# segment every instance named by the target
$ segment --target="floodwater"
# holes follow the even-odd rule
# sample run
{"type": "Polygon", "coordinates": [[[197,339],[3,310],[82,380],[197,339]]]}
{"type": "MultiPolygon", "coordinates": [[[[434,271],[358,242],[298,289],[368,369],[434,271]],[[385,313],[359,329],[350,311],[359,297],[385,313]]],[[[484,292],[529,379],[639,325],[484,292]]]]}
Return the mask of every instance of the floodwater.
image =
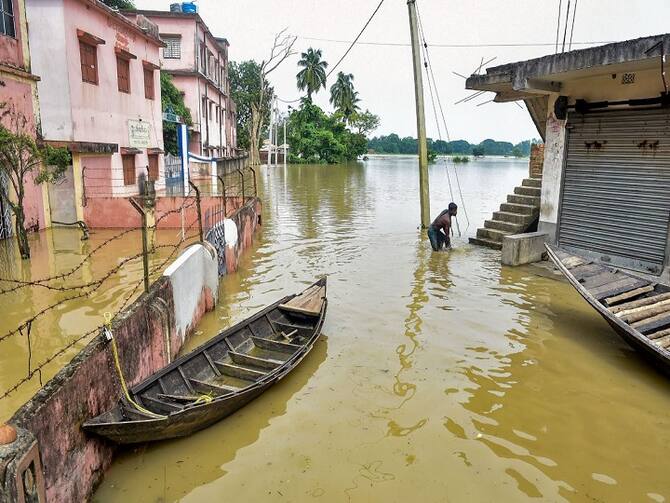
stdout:
{"type": "MultiPolygon", "coordinates": [[[[451,253],[433,253],[418,226],[419,216],[416,160],[393,156],[341,166],[292,166],[259,170],[259,187],[264,203],[264,224],[253,249],[245,255],[239,272],[222,278],[219,307],[205,318],[190,348],[290,292],[296,292],[322,274],[328,274],[329,307],[322,338],[298,369],[258,399],[226,420],[188,438],[125,449],[114,464],[93,499],[100,502],[302,501],[365,502],[522,501],[540,498],[550,501],[665,501],[670,495],[666,456],[670,445],[670,383],[630,350],[566,283],[536,275],[533,268],[501,268],[498,252],[471,246],[466,241],[527,172],[527,160],[486,159],[457,167],[470,225],[451,253]]],[[[451,200],[443,163],[430,168],[433,216],[451,200]]],[[[465,213],[461,207],[460,226],[466,230],[465,213]]]]}
{"type": "MultiPolygon", "coordinates": [[[[122,308],[128,298],[130,303],[142,293],[143,266],[141,258],[128,259],[142,253],[141,234],[139,230],[93,230],[88,240],[82,241],[79,229],[59,228],[30,235],[31,261],[21,261],[14,238],[0,241],[0,290],[12,289],[20,285],[7,280],[35,281],[68,273],[66,278],[41,283],[46,286],[27,286],[8,293],[0,294],[0,337],[4,336],[44,309],[45,313],[37,318],[31,327],[29,337],[27,329],[0,341],[0,396],[9,389],[47,360],[53,360],[42,368],[41,379],[44,384],[52,377],[84,347],[93,336],[81,339],[82,335],[103,324],[106,311],[113,314],[122,308]],[[76,288],[99,280],[117,268],[103,283],[85,288],[76,288]]],[[[150,255],[150,269],[152,279],[161,274],[165,264],[171,255],[178,256],[169,245],[181,240],[181,230],[161,230],[155,236],[156,252],[150,255]]],[[[40,374],[34,374],[32,378],[7,397],[0,400],[0,423],[6,420],[40,388],[40,374]]]]}

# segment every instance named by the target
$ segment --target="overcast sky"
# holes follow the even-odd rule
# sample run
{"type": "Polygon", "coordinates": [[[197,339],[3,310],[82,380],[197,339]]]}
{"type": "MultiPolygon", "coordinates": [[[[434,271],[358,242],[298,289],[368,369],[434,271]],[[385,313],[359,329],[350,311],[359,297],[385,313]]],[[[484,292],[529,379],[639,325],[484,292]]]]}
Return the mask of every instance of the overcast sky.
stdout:
{"type": "MultiPolygon", "coordinates": [[[[514,47],[428,48],[448,123],[450,138],[478,142],[486,138],[516,142],[538,136],[527,112],[514,104],[478,104],[491,98],[480,98],[457,106],[453,103],[469,94],[464,88],[464,80],[451,72],[469,75],[479,66],[481,59],[497,58],[490,66],[527,59],[553,53],[559,0],[417,0],[428,44],[480,44],[547,43],[551,46],[514,47]]],[[[322,49],[326,60],[333,66],[349,45],[344,43],[313,39],[352,41],[377,5],[379,0],[198,0],[200,14],[215,35],[226,37],[230,43],[230,59],[236,61],[251,59],[261,60],[268,55],[275,33],[284,28],[298,37],[295,47],[300,53],[310,47],[322,49]]],[[[381,117],[381,125],[375,134],[397,133],[402,136],[416,136],[411,49],[405,46],[357,45],[337,70],[353,73],[363,106],[381,117]]],[[[670,18],[670,0],[578,0],[573,42],[616,41],[667,32],[670,18]]],[[[409,43],[409,28],[406,2],[402,0],[386,0],[360,41],[369,42],[409,43]]],[[[300,96],[295,84],[298,56],[294,56],[269,77],[280,98],[289,101],[300,96]]],[[[138,8],[167,10],[171,2],[167,0],[135,0],[138,8]]],[[[429,137],[439,138],[426,86],[427,123],[429,137]]],[[[320,105],[329,109],[327,90],[322,90],[314,99],[320,105]]],[[[562,0],[564,12],[569,0],[562,0]]]]}

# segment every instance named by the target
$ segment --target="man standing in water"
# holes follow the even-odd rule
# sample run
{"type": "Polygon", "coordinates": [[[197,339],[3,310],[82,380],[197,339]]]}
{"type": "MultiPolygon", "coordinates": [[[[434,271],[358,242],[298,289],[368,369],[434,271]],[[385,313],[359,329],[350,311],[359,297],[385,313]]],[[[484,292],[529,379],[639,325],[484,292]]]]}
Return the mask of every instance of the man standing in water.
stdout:
{"type": "Polygon", "coordinates": [[[446,209],[441,212],[428,228],[427,232],[432,247],[434,251],[441,251],[444,246],[445,251],[450,248],[450,239],[451,217],[457,215],[457,206],[455,203],[451,202],[446,209]]]}

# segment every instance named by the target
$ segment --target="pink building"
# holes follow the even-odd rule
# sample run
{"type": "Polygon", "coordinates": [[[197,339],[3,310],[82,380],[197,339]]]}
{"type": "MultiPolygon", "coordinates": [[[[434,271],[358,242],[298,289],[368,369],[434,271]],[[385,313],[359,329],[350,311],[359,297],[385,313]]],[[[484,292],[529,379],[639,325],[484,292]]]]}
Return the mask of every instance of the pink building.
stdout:
{"type": "Polygon", "coordinates": [[[41,127],[44,138],[51,143],[68,147],[73,156],[73,165],[64,183],[48,188],[49,216],[51,221],[69,222],[85,219],[85,208],[97,198],[137,195],[143,179],[154,180],[158,189],[164,185],[162,116],[159,71],[161,42],[155,25],[140,16],[134,22],[96,0],[26,0],[33,68],[41,77],[38,87],[41,113],[41,127]]]}
{"type": "MultiPolygon", "coordinates": [[[[31,66],[25,7],[24,0],[0,0],[0,104],[4,104],[27,119],[25,132],[32,135],[38,134],[36,129],[38,111],[36,85],[39,78],[32,73],[31,66]]],[[[26,180],[24,207],[26,213],[25,226],[34,229],[45,227],[43,204],[42,189],[31,180],[26,180]]],[[[13,235],[12,218],[6,203],[0,199],[0,239],[13,235]]],[[[0,177],[0,183],[13,199],[16,195],[11,193],[9,181],[0,177]]],[[[9,121],[5,118],[3,125],[10,127],[9,121]]]]}
{"type": "Polygon", "coordinates": [[[191,111],[193,124],[190,134],[189,150],[193,153],[209,157],[224,157],[234,153],[237,145],[235,121],[236,108],[231,98],[228,77],[228,40],[215,37],[199,15],[194,13],[137,10],[124,12],[128,16],[144,16],[158,25],[161,39],[166,43],[162,53],[161,61],[162,69],[172,75],[174,83],[184,94],[185,103],[191,111]]]}

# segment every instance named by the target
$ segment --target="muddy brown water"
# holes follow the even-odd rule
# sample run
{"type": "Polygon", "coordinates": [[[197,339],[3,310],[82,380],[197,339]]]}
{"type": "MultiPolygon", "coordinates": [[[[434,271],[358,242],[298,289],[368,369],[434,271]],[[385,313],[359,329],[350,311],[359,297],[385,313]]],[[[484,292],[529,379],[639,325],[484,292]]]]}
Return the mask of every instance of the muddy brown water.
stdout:
{"type": "MultiPolygon", "coordinates": [[[[566,283],[536,275],[533,268],[501,268],[498,252],[469,246],[463,236],[450,253],[434,254],[417,226],[419,218],[416,163],[400,156],[341,166],[298,166],[260,170],[259,183],[264,205],[264,223],[252,251],[245,255],[239,272],[224,278],[220,285],[221,301],[216,311],[205,318],[189,349],[289,292],[298,291],[320,274],[329,274],[329,308],[322,338],[297,370],[254,402],[220,423],[187,438],[122,450],[93,499],[100,502],[165,501],[487,501],[664,501],[670,494],[666,455],[670,440],[667,412],[670,401],[670,383],[623,343],[566,283]]],[[[471,235],[527,173],[527,160],[486,159],[457,168],[471,224],[465,235],[471,235]]],[[[449,190],[443,164],[430,168],[433,215],[450,201],[449,190]]],[[[465,216],[461,207],[460,224],[465,232],[465,216]]]]}

